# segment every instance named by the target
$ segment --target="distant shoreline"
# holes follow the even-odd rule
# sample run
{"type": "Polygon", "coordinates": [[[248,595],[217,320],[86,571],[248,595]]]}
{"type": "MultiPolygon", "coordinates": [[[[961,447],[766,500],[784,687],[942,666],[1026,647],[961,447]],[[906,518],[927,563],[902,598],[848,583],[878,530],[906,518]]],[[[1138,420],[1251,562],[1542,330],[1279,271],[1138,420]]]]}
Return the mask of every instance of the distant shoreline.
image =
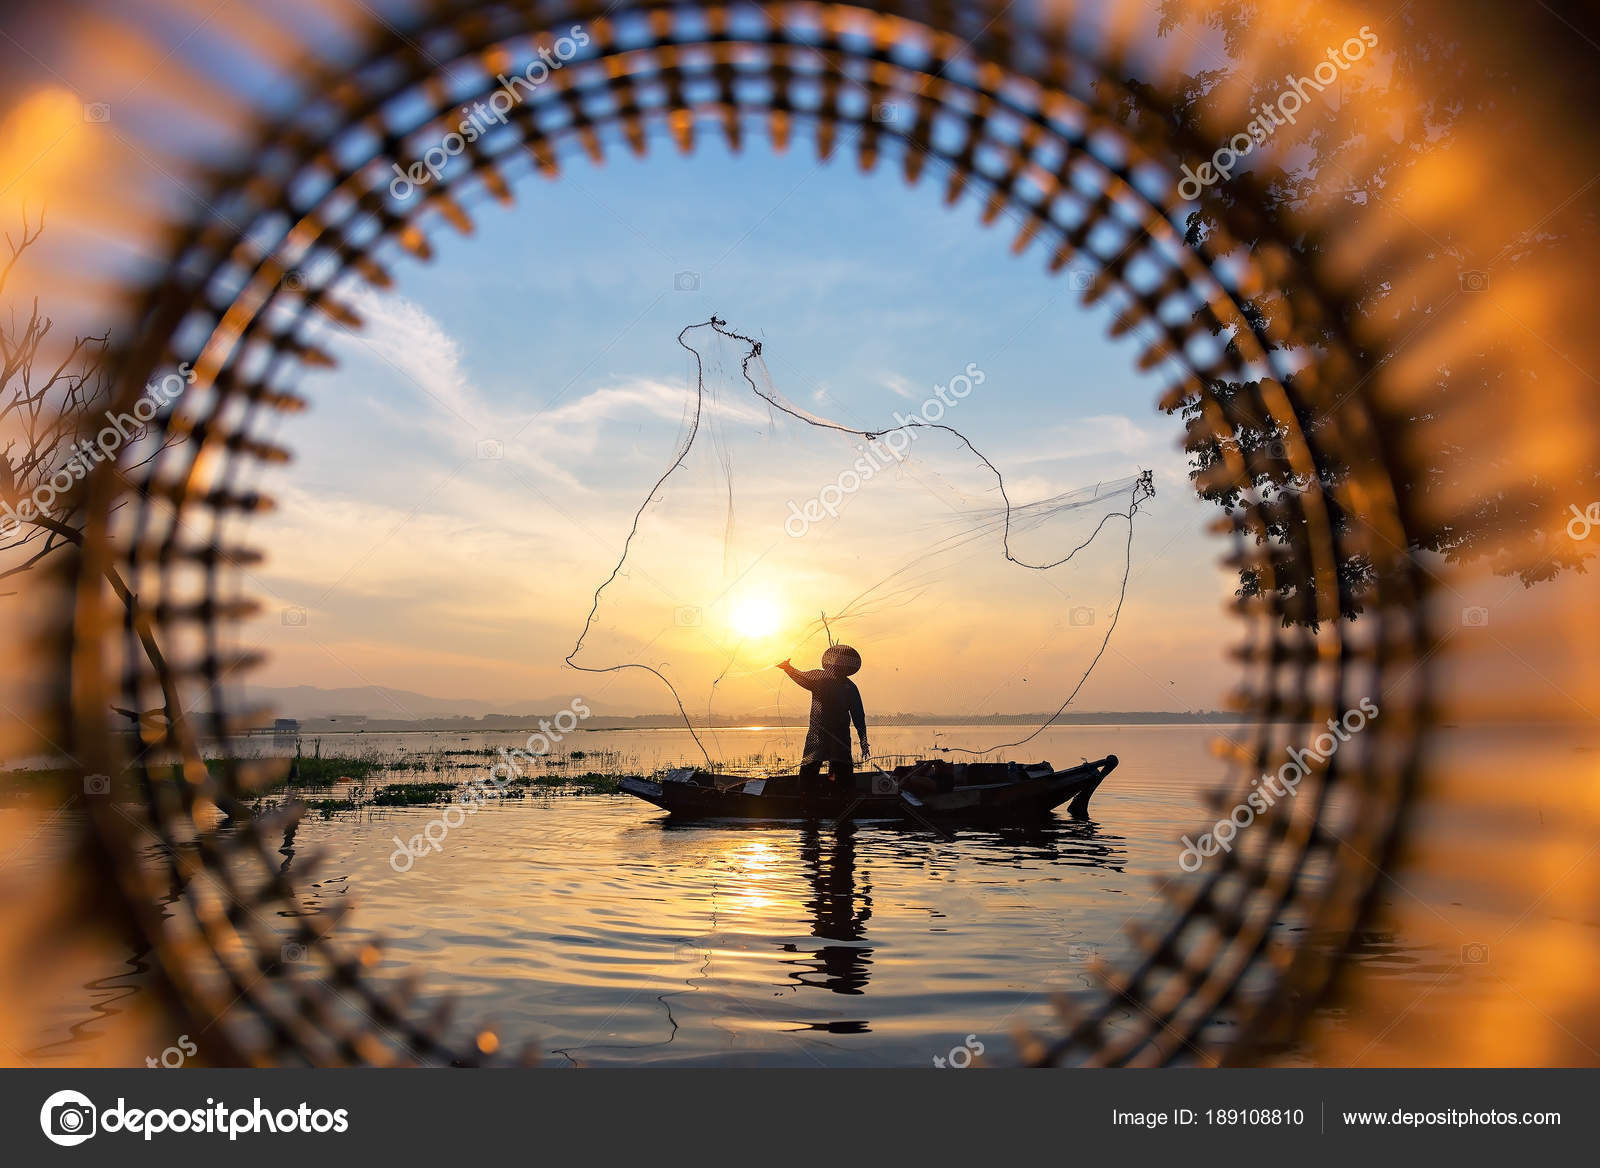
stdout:
{"type": "MultiPolygon", "coordinates": [[[[1248,724],[1260,720],[1247,714],[1217,711],[1178,714],[1152,711],[1091,712],[1062,714],[1053,719],[1048,712],[978,716],[896,713],[869,717],[870,726],[885,727],[945,726],[953,727],[1038,726],[1048,723],[1057,726],[1248,724]]],[[[304,719],[298,721],[299,734],[416,733],[506,733],[527,732],[539,729],[539,715],[521,717],[501,716],[471,718],[388,720],[354,717],[304,719]]],[[[578,729],[589,732],[684,730],[683,718],[669,713],[631,716],[591,717],[578,729]]],[[[792,716],[768,717],[754,716],[696,721],[695,728],[725,730],[775,728],[805,728],[806,718],[792,716]]],[[[275,733],[274,726],[261,726],[247,732],[252,735],[275,733]]]]}

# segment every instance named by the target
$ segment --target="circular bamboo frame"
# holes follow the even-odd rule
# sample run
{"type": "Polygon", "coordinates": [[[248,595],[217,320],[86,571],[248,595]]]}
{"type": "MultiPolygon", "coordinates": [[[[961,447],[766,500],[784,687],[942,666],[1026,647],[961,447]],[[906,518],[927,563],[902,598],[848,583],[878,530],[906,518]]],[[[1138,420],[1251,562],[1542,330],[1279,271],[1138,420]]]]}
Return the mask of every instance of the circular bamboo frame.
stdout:
{"type": "Polygon", "coordinates": [[[1170,158],[1200,154],[1197,143],[1131,136],[1118,104],[1152,101],[1119,85],[1118,46],[1075,51],[1062,28],[1024,25],[979,2],[880,5],[634,3],[612,12],[592,3],[439,3],[417,27],[381,35],[356,67],[306,79],[304,106],[261,131],[248,169],[214,176],[206,211],[171,246],[166,274],[145,292],[119,357],[118,402],[132,404],[150,377],[189,361],[198,375],[166,424],[178,439],[132,483],[102,474],[87,493],[88,521],[67,638],[66,743],[91,771],[124,767],[103,713],[112,692],[137,711],[161,705],[178,685],[200,685],[211,697],[208,722],[165,724],[133,766],[144,787],[147,821],[136,828],[104,809],[92,814],[95,850],[185,1011],[207,1020],[221,1059],[245,1063],[382,1064],[483,1062],[499,1042],[414,1015],[414,989],[370,977],[380,946],[341,946],[335,914],[311,914],[273,849],[285,821],[248,815],[245,802],[272,774],[241,767],[208,774],[195,739],[239,729],[229,691],[251,662],[227,652],[229,625],[246,614],[238,571],[252,561],[242,522],[270,502],[248,486],[252,470],[288,454],[261,434],[272,415],[297,409],[296,373],[329,360],[319,345],[329,330],[360,327],[349,294],[359,284],[385,286],[402,257],[427,260],[435,230],[471,231],[477,202],[506,201],[530,174],[553,179],[579,153],[598,164],[618,148],[642,155],[667,140],[686,152],[707,131],[738,149],[756,133],[782,151],[805,130],[823,157],[850,152],[863,169],[895,165],[908,182],[939,181],[951,199],[975,192],[986,222],[1012,222],[1017,250],[1042,246],[1052,270],[1092,270],[1083,299],[1112,307],[1116,332],[1139,341],[1139,365],[1171,372],[1165,407],[1196,403],[1191,439],[1215,441],[1224,456],[1210,484],[1237,486],[1242,500],[1226,523],[1234,564],[1261,573],[1262,594],[1237,603],[1250,682],[1238,705],[1261,720],[1216,802],[1219,816],[1249,796],[1252,779],[1368,694],[1384,693],[1383,717],[1197,876],[1164,882],[1164,907],[1136,929],[1137,960],[1102,972],[1103,992],[1087,1004],[1062,1001],[1062,1028],[1026,1046],[1030,1062],[1108,1064],[1251,1061],[1289,1041],[1329,991],[1346,943],[1370,913],[1380,872],[1395,858],[1429,716],[1421,582],[1406,555],[1408,525],[1396,501],[1397,457],[1373,420],[1371,374],[1349,343],[1321,347],[1311,367],[1292,369],[1283,352],[1346,315],[1342,291],[1299,263],[1247,198],[1204,243],[1185,244],[1170,158]],[[591,42],[524,98],[503,126],[464,146],[438,177],[400,192],[394,166],[411,167],[513,68],[576,24],[591,42]],[[1339,565],[1359,555],[1375,565],[1360,626],[1340,620],[1339,565]],[[1285,289],[1290,310],[1269,322],[1245,315],[1240,305],[1267,286],[1285,289]],[[170,906],[135,852],[148,830],[162,841],[170,906]],[[1251,484],[1264,459],[1305,488],[1260,497],[1251,484]],[[1230,437],[1269,420],[1284,437],[1280,449],[1250,449],[1230,437]],[[98,584],[114,567],[139,601],[132,617],[98,584]],[[1306,586],[1287,613],[1273,584],[1288,566],[1306,586]],[[1248,403],[1212,394],[1220,382],[1261,384],[1248,403]],[[1348,467],[1331,499],[1318,484],[1323,466],[1348,467]],[[179,660],[151,653],[151,644],[187,646],[179,660]],[[1287,943],[1277,925],[1287,919],[1307,943],[1287,943]],[[284,961],[284,945],[301,946],[306,960],[284,961]]]}

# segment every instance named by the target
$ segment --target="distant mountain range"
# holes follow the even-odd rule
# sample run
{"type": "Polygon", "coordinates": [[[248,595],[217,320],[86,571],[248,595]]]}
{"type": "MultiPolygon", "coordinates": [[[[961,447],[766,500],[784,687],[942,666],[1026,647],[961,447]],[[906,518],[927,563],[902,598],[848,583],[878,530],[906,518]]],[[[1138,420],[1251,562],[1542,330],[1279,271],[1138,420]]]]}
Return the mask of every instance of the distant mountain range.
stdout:
{"type": "MultiPolygon", "coordinates": [[[[306,720],[355,717],[406,722],[444,718],[484,718],[498,715],[515,717],[547,715],[568,706],[573,697],[536,697],[504,704],[456,698],[437,698],[410,691],[374,686],[332,689],[301,685],[288,687],[247,687],[243,695],[248,706],[270,706],[277,716],[306,720]]],[[[607,708],[590,701],[589,706],[598,715],[607,708]]]]}

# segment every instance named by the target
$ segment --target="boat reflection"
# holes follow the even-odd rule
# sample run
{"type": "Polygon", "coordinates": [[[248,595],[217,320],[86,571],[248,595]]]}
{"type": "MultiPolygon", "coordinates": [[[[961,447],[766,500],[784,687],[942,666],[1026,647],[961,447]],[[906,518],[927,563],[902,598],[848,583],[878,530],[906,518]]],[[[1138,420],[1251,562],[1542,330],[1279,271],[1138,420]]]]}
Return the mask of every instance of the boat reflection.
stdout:
{"type": "MultiPolygon", "coordinates": [[[[875,948],[868,933],[874,912],[872,866],[920,868],[934,903],[912,910],[929,916],[933,931],[942,932],[950,915],[981,920],[986,910],[973,888],[1004,888],[1011,885],[1002,870],[1032,870],[1059,865],[1123,872],[1127,854],[1123,838],[1102,832],[1094,821],[1061,819],[1019,827],[946,831],[900,827],[889,829],[851,823],[810,823],[802,826],[740,821],[678,821],[669,817],[654,822],[653,829],[681,838],[694,849],[725,854],[725,842],[759,832],[764,846],[736,845],[742,873],[759,876],[758,890],[744,894],[769,908],[783,898],[781,888],[771,883],[785,866],[774,861],[787,851],[805,880],[800,899],[814,944],[789,939],[776,943],[788,980],[773,984],[793,992],[819,990],[850,997],[865,996],[872,973],[875,948]],[[999,870],[992,879],[971,882],[973,866],[999,870]],[[767,862],[752,866],[749,860],[758,851],[767,862]]],[[[793,1020],[794,1029],[844,1034],[869,1032],[869,1022],[857,1019],[793,1020]]]]}

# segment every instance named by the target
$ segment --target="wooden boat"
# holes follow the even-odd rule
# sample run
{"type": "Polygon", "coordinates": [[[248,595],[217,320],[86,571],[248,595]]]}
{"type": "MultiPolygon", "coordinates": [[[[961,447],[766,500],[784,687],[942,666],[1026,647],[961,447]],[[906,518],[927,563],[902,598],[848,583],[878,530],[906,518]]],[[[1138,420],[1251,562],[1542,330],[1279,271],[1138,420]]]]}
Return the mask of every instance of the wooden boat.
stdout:
{"type": "Polygon", "coordinates": [[[859,772],[844,791],[825,777],[808,793],[797,776],[749,779],[684,768],[653,778],[624,778],[619,789],[664,809],[676,817],[757,820],[851,819],[933,823],[944,822],[1003,823],[1038,821],[1066,802],[1073,817],[1087,817],[1090,797],[1119,762],[1115,754],[1059,771],[1048,764],[996,763],[952,764],[939,760],[859,772]]]}

